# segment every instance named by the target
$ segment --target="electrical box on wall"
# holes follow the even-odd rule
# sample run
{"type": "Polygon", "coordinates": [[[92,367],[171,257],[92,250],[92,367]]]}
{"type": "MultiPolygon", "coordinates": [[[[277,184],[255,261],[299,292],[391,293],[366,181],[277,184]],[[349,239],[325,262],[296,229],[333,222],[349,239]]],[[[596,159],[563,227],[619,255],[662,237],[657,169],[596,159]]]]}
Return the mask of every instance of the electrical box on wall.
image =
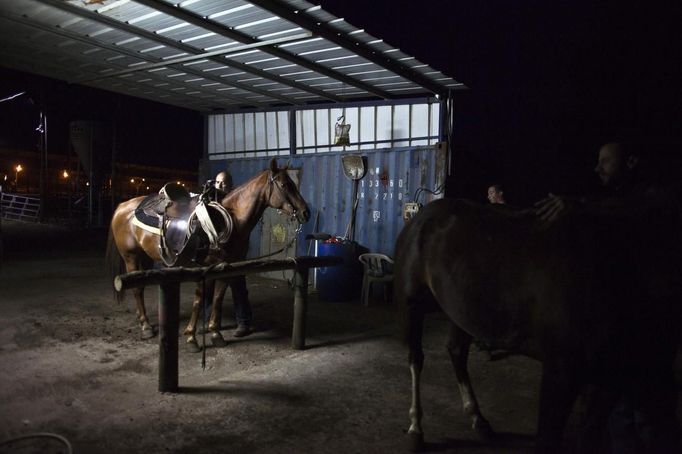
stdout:
{"type": "Polygon", "coordinates": [[[403,205],[403,220],[408,221],[414,217],[418,212],[421,207],[421,204],[414,202],[405,202],[403,205]]]}

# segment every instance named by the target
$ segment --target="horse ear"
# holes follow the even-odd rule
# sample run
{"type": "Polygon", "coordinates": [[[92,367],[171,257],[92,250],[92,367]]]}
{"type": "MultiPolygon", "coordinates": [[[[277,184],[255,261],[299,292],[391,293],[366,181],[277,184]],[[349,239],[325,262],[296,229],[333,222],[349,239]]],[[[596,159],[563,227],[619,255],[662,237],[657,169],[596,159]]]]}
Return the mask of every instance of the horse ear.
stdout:
{"type": "Polygon", "coordinates": [[[291,159],[288,159],[284,167],[285,170],[289,169],[291,163],[291,159]]]}
{"type": "Polygon", "coordinates": [[[273,173],[277,171],[278,169],[277,159],[273,157],[270,162],[269,167],[270,169],[273,173]]]}

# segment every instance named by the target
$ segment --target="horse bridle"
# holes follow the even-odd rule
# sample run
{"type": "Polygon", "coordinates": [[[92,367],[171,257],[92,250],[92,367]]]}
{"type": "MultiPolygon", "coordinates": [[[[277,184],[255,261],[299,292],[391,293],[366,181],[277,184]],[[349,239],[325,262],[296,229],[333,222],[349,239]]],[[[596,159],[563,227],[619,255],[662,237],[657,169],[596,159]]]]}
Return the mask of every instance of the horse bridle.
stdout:
{"type": "MultiPolygon", "coordinates": [[[[292,210],[290,217],[295,218],[298,223],[297,212],[295,206],[291,201],[287,193],[278,183],[275,179],[274,171],[270,171],[270,174],[268,178],[269,183],[273,185],[277,190],[282,198],[284,199],[285,203],[287,203],[291,206],[292,210]]],[[[282,213],[283,211],[282,209],[278,209],[278,212],[282,213]]],[[[299,224],[299,230],[301,227],[300,222],[299,224]]]]}
{"type": "MultiPolygon", "coordinates": [[[[258,257],[255,259],[260,259],[272,256],[288,250],[292,245],[297,238],[299,234],[302,230],[303,225],[299,222],[296,215],[297,211],[294,206],[290,201],[286,194],[283,190],[277,183],[274,178],[274,172],[271,171],[268,180],[273,186],[277,188],[281,195],[284,199],[286,203],[289,203],[293,210],[293,212],[290,216],[299,224],[295,231],[295,234],[291,236],[291,237],[287,244],[283,247],[273,252],[258,257]]],[[[282,210],[278,208],[278,212],[282,213],[282,210]]]]}

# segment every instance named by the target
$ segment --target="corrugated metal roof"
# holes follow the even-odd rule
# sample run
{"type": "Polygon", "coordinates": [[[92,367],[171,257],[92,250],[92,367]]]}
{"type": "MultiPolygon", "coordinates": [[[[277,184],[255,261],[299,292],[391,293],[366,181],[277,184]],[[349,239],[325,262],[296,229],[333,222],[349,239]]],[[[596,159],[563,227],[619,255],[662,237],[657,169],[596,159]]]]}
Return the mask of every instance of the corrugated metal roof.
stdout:
{"type": "Polygon", "coordinates": [[[362,99],[388,99],[427,94],[444,94],[450,89],[464,88],[462,84],[313,4],[302,0],[65,0],[2,0],[0,4],[0,55],[3,66],[201,111],[348,101],[362,99]]]}

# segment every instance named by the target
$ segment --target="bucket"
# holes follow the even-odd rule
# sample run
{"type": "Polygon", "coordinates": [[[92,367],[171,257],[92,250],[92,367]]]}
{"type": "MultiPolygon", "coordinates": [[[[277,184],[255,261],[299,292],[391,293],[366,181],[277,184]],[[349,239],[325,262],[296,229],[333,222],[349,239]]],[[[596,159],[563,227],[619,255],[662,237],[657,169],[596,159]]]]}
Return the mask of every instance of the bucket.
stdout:
{"type": "Polygon", "coordinates": [[[323,301],[336,302],[359,299],[361,291],[363,276],[363,267],[357,257],[368,250],[355,242],[343,241],[334,238],[329,241],[321,242],[318,247],[318,256],[334,256],[343,258],[343,263],[337,266],[317,268],[317,289],[319,299],[323,301]]]}

